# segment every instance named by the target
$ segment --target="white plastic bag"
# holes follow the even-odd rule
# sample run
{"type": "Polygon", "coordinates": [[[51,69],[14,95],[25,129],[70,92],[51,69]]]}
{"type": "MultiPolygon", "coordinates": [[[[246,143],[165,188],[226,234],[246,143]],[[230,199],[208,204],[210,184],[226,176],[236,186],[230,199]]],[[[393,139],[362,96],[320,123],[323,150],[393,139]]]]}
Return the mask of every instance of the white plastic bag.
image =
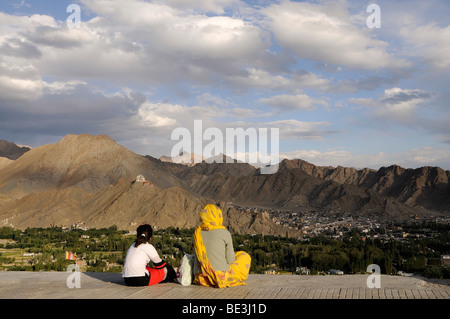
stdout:
{"type": "Polygon", "coordinates": [[[194,254],[185,254],[181,260],[177,272],[177,279],[180,284],[184,286],[186,286],[190,285],[192,281],[193,271],[194,254]]]}

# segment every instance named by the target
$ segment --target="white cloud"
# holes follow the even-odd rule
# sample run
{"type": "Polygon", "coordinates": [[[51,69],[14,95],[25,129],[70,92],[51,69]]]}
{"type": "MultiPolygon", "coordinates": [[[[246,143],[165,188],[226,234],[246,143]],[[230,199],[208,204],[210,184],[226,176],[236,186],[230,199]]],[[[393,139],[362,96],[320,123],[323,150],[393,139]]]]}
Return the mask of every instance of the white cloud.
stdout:
{"type": "Polygon", "coordinates": [[[347,150],[328,150],[324,151],[314,150],[299,150],[279,153],[281,158],[294,159],[301,159],[318,166],[335,166],[353,167],[359,169],[365,168],[378,169],[383,166],[398,165],[407,168],[416,168],[424,166],[438,166],[449,170],[450,154],[450,150],[446,149],[439,149],[431,147],[423,147],[421,148],[414,148],[406,151],[389,153],[383,152],[379,152],[367,154],[356,154],[347,150]]]}
{"type": "MultiPolygon", "coordinates": [[[[85,0],[83,10],[90,11],[95,17],[89,20],[83,20],[80,28],[68,29],[64,21],[56,21],[52,17],[40,15],[24,17],[0,13],[0,52],[18,57],[35,59],[29,61],[45,76],[57,77],[64,81],[76,78],[85,82],[94,78],[113,82],[123,86],[131,83],[161,85],[168,83],[188,81],[192,84],[210,85],[212,81],[240,72],[243,66],[262,63],[270,43],[267,33],[254,24],[237,17],[208,15],[203,12],[187,12],[167,5],[134,0],[122,1],[85,0]]],[[[225,2],[217,1],[214,5],[229,5],[225,2]]]]}
{"type": "Polygon", "coordinates": [[[3,56],[15,57],[19,57],[30,60],[40,58],[42,54],[38,47],[34,44],[24,38],[19,36],[20,37],[11,37],[7,38],[5,37],[0,45],[0,51],[3,56]]]}
{"type": "Polygon", "coordinates": [[[274,75],[265,70],[264,70],[251,67],[237,74],[234,74],[228,77],[228,80],[233,83],[236,87],[257,88],[285,88],[289,86],[291,82],[288,79],[281,75],[274,75]]]}
{"type": "Polygon", "coordinates": [[[259,28],[240,19],[226,16],[208,16],[203,14],[187,13],[166,5],[133,0],[125,2],[121,1],[96,1],[86,0],[82,2],[91,10],[100,16],[100,22],[108,24],[112,27],[127,26],[127,28],[123,28],[132,39],[139,42],[146,42],[150,45],[149,49],[156,52],[174,53],[198,58],[215,59],[244,58],[247,54],[253,55],[266,46],[263,40],[262,33],[259,28]]]}
{"type": "Polygon", "coordinates": [[[79,86],[86,86],[89,84],[88,83],[81,81],[75,80],[64,82],[60,81],[48,82],[43,82],[44,89],[44,93],[52,95],[57,94],[66,94],[72,92],[79,86]]]}
{"type": "Polygon", "coordinates": [[[142,121],[145,126],[154,127],[158,127],[173,126],[177,123],[176,119],[171,118],[166,116],[160,115],[157,113],[163,113],[162,110],[169,108],[183,108],[180,106],[165,104],[152,104],[148,102],[144,102],[139,109],[138,114],[142,121]]]}
{"type": "Polygon", "coordinates": [[[6,101],[10,100],[17,101],[26,101],[35,99],[39,97],[42,93],[43,87],[42,82],[38,80],[28,79],[13,78],[1,75],[0,76],[0,101],[6,101]]]}
{"type": "Polygon", "coordinates": [[[431,98],[429,93],[419,89],[410,89],[392,88],[384,90],[384,95],[381,99],[381,102],[391,104],[398,104],[402,105],[405,103],[411,102],[415,105],[419,104],[426,99],[431,98]]]}
{"type": "Polygon", "coordinates": [[[40,77],[38,69],[28,62],[22,62],[20,58],[7,56],[0,56],[0,101],[26,101],[33,100],[41,96],[43,89],[43,82],[40,77]]]}
{"type": "Polygon", "coordinates": [[[30,16],[21,16],[13,15],[2,12],[0,12],[0,20],[2,23],[0,24],[1,30],[1,35],[6,31],[11,32],[17,32],[20,27],[20,31],[27,30],[31,30],[36,27],[41,26],[45,26],[56,27],[57,23],[55,19],[51,16],[45,15],[34,14],[30,16]]]}
{"type": "Polygon", "coordinates": [[[209,106],[209,105],[216,106],[225,107],[229,106],[234,105],[234,103],[228,100],[216,95],[213,95],[209,93],[203,93],[196,97],[200,105],[209,106]]]}
{"type": "Polygon", "coordinates": [[[262,98],[258,101],[261,103],[288,111],[291,110],[297,110],[301,109],[310,111],[315,109],[317,105],[328,106],[328,102],[323,99],[316,99],[312,98],[305,94],[290,95],[282,94],[284,95],[279,95],[266,98],[262,98]]]}
{"type": "Polygon", "coordinates": [[[285,1],[261,10],[268,18],[267,24],[275,36],[276,41],[284,48],[290,50],[300,57],[328,63],[363,69],[376,69],[388,67],[401,67],[409,65],[405,61],[399,60],[394,57],[387,51],[388,43],[371,37],[366,26],[358,26],[351,24],[352,18],[345,8],[345,2],[333,2],[329,1],[323,4],[316,4],[285,1]]]}
{"type": "MultiPolygon", "coordinates": [[[[18,58],[24,58],[46,76],[57,77],[64,81],[75,79],[86,81],[94,78],[123,84],[133,82],[160,85],[188,80],[192,84],[210,85],[211,81],[240,71],[243,65],[249,65],[261,60],[270,44],[266,33],[257,26],[240,18],[207,15],[202,12],[187,12],[167,5],[134,0],[122,1],[85,0],[83,10],[91,11],[96,16],[89,20],[83,20],[80,28],[68,29],[64,21],[57,21],[52,17],[43,15],[17,16],[0,12],[0,53],[18,58]]],[[[204,2],[200,7],[229,5],[228,1],[204,2]]]]}
{"type": "Polygon", "coordinates": [[[194,120],[202,119],[205,124],[210,124],[215,117],[225,114],[225,111],[221,111],[217,106],[190,106],[160,102],[162,103],[154,103],[146,101],[139,107],[138,114],[139,117],[145,126],[154,127],[166,127],[172,129],[176,127],[185,127],[190,128],[193,126],[194,120]]]}
{"type": "Polygon", "coordinates": [[[314,89],[320,91],[327,91],[331,85],[330,80],[319,76],[316,74],[309,72],[302,72],[298,73],[294,73],[291,77],[292,86],[298,88],[309,89],[314,89]]]}
{"type": "Polygon", "coordinates": [[[18,9],[24,7],[28,7],[28,8],[32,6],[25,1],[27,0],[20,0],[20,2],[18,1],[14,1],[16,2],[11,5],[16,9],[18,9]]]}
{"type": "Polygon", "coordinates": [[[259,126],[262,127],[268,126],[270,127],[279,128],[279,134],[280,140],[293,139],[323,140],[325,136],[331,133],[327,131],[320,129],[320,127],[329,125],[330,123],[325,121],[315,122],[310,122],[300,121],[293,119],[270,121],[259,126]]]}
{"type": "Polygon", "coordinates": [[[401,123],[410,124],[417,121],[417,117],[416,110],[432,97],[430,93],[426,91],[418,89],[412,89],[393,88],[384,90],[384,94],[375,99],[369,98],[353,98],[349,99],[349,103],[369,107],[370,113],[375,116],[386,120],[395,121],[401,123]]]}
{"type": "Polygon", "coordinates": [[[174,119],[157,115],[155,111],[150,109],[145,109],[147,110],[140,109],[139,111],[139,115],[142,119],[143,122],[145,126],[150,127],[162,127],[171,126],[175,125],[177,121],[174,119]]]}
{"type": "Polygon", "coordinates": [[[253,108],[234,107],[232,108],[231,108],[228,114],[233,117],[236,118],[241,118],[262,117],[267,117],[271,115],[272,114],[253,108]]]}
{"type": "Polygon", "coordinates": [[[423,147],[421,148],[415,148],[408,151],[403,154],[396,154],[396,160],[402,165],[406,167],[436,166],[444,167],[446,170],[450,169],[448,164],[450,161],[450,149],[439,149],[432,147],[423,147]]]}
{"type": "Polygon", "coordinates": [[[320,91],[327,91],[330,87],[330,80],[321,77],[313,73],[304,71],[298,72],[289,72],[289,74],[282,74],[272,73],[267,70],[251,67],[228,76],[227,79],[233,87],[240,89],[245,88],[250,89],[255,88],[267,90],[281,90],[293,92],[296,92],[302,89],[312,89],[320,91]]]}
{"type": "MultiPolygon", "coordinates": [[[[129,141],[135,149],[151,147],[168,150],[171,130],[176,127],[192,128],[194,119],[202,119],[205,127],[280,127],[280,137],[290,143],[298,139],[333,143],[345,134],[328,139],[334,132],[329,127],[343,127],[350,134],[354,131],[343,123],[348,118],[364,127],[372,125],[385,128],[387,124],[405,124],[410,128],[422,128],[424,132],[438,132],[443,140],[448,141],[447,108],[448,97],[441,97],[446,77],[436,78],[429,65],[446,70],[448,66],[448,22],[433,23],[435,15],[429,14],[414,26],[414,19],[399,21],[400,31],[388,29],[387,17],[390,11],[387,2],[382,3],[382,30],[370,30],[365,26],[365,13],[352,14],[360,8],[352,1],[315,1],[311,3],[293,1],[267,2],[242,2],[238,0],[79,0],[83,7],[81,28],[68,29],[65,21],[46,15],[21,16],[0,12],[0,129],[4,131],[22,129],[33,134],[65,136],[65,131],[109,134],[118,141],[129,141]],[[418,74],[414,70],[393,68],[411,66],[398,58],[400,53],[414,61],[429,62],[416,66],[426,72],[418,74]],[[313,122],[298,121],[290,111],[308,110],[313,122]],[[329,105],[342,106],[356,103],[361,107],[342,107],[337,114],[329,105]],[[408,77],[408,86],[416,89],[406,89],[403,80],[408,77]],[[441,81],[439,88],[432,82],[441,81]],[[428,119],[418,119],[426,113],[428,119]],[[374,93],[386,89],[378,96],[374,93]]],[[[330,150],[321,157],[342,158],[348,153],[330,150]]],[[[396,133],[407,135],[396,126],[396,133]]]]}
{"type": "Polygon", "coordinates": [[[86,27],[80,28],[66,28],[63,24],[55,27],[51,27],[47,26],[35,28],[32,33],[29,34],[27,38],[34,42],[32,43],[39,44],[45,46],[49,46],[54,48],[67,49],[73,49],[90,43],[97,40],[97,38],[93,30],[86,27]]]}
{"type": "Polygon", "coordinates": [[[418,25],[412,24],[401,28],[400,33],[412,47],[407,47],[407,55],[422,57],[431,65],[436,69],[448,69],[450,66],[450,24],[445,27],[440,27],[434,23],[428,23],[430,24],[417,26],[418,25]]]}
{"type": "Polygon", "coordinates": [[[218,14],[223,14],[225,9],[226,8],[239,3],[239,0],[169,0],[165,1],[161,1],[162,3],[167,2],[170,6],[179,8],[185,10],[199,10],[203,12],[212,12],[218,14]]]}
{"type": "Polygon", "coordinates": [[[135,122],[138,127],[142,127],[145,130],[152,128],[152,139],[154,140],[166,138],[166,145],[162,147],[164,153],[168,154],[168,147],[175,143],[167,140],[171,133],[176,128],[187,128],[192,136],[194,133],[194,120],[202,120],[202,132],[209,128],[215,128],[221,131],[224,137],[227,128],[241,128],[245,130],[249,128],[254,128],[257,130],[261,128],[279,128],[279,140],[297,140],[301,139],[312,140],[323,140],[329,135],[334,133],[323,129],[330,124],[325,121],[313,122],[299,121],[294,119],[271,121],[255,121],[245,120],[246,117],[250,118],[258,115],[254,111],[250,112],[246,109],[235,108],[225,109],[219,107],[207,106],[193,106],[165,103],[157,103],[145,102],[140,106],[135,122]],[[226,121],[222,120],[224,116],[228,117],[226,121]]]}

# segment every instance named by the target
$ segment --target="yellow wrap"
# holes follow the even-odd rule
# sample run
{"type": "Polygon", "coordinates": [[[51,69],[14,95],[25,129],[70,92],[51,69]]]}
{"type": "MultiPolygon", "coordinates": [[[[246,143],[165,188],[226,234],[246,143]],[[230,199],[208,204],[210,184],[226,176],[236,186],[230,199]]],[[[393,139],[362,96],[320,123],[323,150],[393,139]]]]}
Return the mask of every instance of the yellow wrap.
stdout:
{"type": "Polygon", "coordinates": [[[201,272],[194,275],[194,283],[206,286],[221,288],[234,286],[245,285],[244,280],[248,279],[251,257],[246,252],[240,251],[235,253],[235,261],[230,265],[230,269],[226,272],[222,271],[214,271],[207,256],[206,251],[201,234],[201,230],[208,231],[216,229],[226,229],[222,224],[223,220],[223,216],[221,210],[214,205],[209,204],[201,211],[200,218],[202,223],[194,232],[194,236],[193,237],[195,252],[200,265],[201,272]]]}

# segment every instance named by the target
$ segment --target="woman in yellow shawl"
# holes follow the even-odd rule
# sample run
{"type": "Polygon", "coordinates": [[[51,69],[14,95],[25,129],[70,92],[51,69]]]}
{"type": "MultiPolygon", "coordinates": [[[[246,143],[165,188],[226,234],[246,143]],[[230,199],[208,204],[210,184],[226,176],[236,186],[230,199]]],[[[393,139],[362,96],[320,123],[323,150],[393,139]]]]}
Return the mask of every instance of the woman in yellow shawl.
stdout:
{"type": "Polygon", "coordinates": [[[244,281],[248,278],[251,260],[250,255],[245,252],[241,251],[234,253],[231,236],[228,230],[222,225],[223,217],[221,210],[214,205],[207,204],[200,214],[200,220],[202,224],[195,230],[193,238],[194,249],[199,268],[196,272],[194,266],[194,277],[193,282],[200,285],[205,286],[222,288],[234,286],[245,285],[244,281]]]}

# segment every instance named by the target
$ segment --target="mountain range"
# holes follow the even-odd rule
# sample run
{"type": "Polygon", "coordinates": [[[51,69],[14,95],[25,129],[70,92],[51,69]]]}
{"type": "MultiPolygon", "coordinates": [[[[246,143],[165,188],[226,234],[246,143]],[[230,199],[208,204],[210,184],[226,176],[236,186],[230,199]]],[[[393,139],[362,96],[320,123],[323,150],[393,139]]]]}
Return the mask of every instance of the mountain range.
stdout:
{"type": "Polygon", "coordinates": [[[221,207],[224,214],[224,223],[232,231],[238,233],[259,233],[285,235],[287,230],[293,237],[299,233],[297,229],[288,229],[273,222],[266,211],[293,212],[305,213],[316,212],[335,214],[344,213],[376,219],[393,220],[406,220],[417,217],[450,216],[450,193],[449,182],[450,172],[437,167],[425,167],[414,169],[406,169],[395,165],[378,169],[316,166],[300,159],[281,161],[277,172],[273,174],[261,174],[260,169],[245,163],[227,163],[203,162],[193,165],[176,164],[165,158],[161,159],[137,154],[118,144],[106,135],[66,135],[57,143],[26,150],[22,153],[7,150],[15,150],[12,142],[0,143],[0,226],[11,226],[21,229],[28,227],[47,227],[54,225],[69,226],[75,224],[85,227],[107,227],[115,225],[122,229],[134,230],[141,223],[150,223],[158,228],[165,228],[170,226],[184,228],[197,226],[199,222],[199,213],[206,203],[213,203],[221,207]],[[17,154],[7,158],[2,154],[17,154]],[[250,211],[245,208],[259,208],[250,211]]]}
{"type": "Polygon", "coordinates": [[[4,140],[0,140],[0,158],[4,157],[5,158],[9,159],[14,160],[18,158],[31,149],[30,147],[24,146],[19,146],[12,142],[11,142],[4,140]]]}

